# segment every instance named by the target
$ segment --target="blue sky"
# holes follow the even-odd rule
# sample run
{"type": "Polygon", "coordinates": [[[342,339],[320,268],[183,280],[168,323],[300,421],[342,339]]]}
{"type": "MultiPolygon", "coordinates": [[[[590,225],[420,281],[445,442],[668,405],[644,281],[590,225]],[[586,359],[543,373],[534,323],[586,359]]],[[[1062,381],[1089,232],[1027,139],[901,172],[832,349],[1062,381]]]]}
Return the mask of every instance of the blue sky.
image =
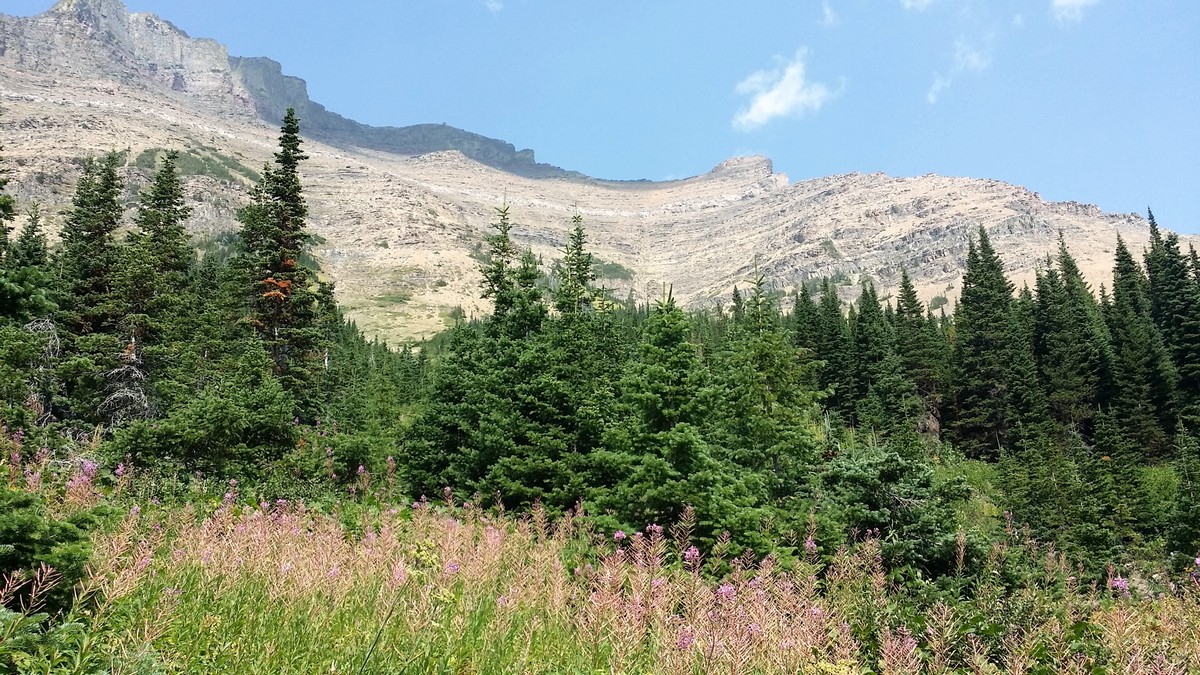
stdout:
{"type": "MultiPolygon", "coordinates": [[[[266,55],[284,63],[284,72],[306,78],[312,98],[353,119],[374,124],[447,123],[534,149],[539,160],[605,178],[675,178],[703,173],[730,155],[768,155],[792,180],[852,171],[910,175],[929,173],[994,178],[1024,185],[1049,199],[1091,202],[1113,212],[1143,211],[1149,204],[1164,227],[1200,233],[1200,3],[1195,0],[704,0],[406,0],[333,3],[323,0],[127,0],[131,10],[156,12],[195,36],[216,38],[237,55],[266,55]]],[[[7,13],[30,14],[45,10],[50,0],[3,0],[7,13]]]]}

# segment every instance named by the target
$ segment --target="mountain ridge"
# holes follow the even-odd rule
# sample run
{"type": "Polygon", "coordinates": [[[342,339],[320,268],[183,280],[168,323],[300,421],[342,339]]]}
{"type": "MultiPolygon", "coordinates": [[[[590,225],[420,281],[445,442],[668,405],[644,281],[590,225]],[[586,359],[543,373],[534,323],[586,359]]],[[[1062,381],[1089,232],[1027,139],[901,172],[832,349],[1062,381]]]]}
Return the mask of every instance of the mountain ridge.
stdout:
{"type": "MultiPolygon", "coordinates": [[[[780,288],[791,289],[824,277],[840,279],[845,297],[856,295],[855,283],[871,278],[884,296],[897,287],[900,268],[907,268],[926,302],[954,303],[969,238],[982,226],[988,231],[1016,283],[1029,282],[1063,233],[1093,286],[1108,280],[1117,233],[1136,251],[1149,238],[1145,221],[1135,214],[1106,214],[1093,205],[1047,201],[1026,188],[988,179],[855,173],[791,181],[764,157],[732,157],[703,174],[674,181],[604,181],[569,172],[519,172],[452,148],[409,154],[349,143],[321,130],[320,109],[300,112],[310,158],[303,168],[313,231],[324,240],[315,250],[348,312],[369,333],[395,339],[421,339],[447,325],[456,306],[471,315],[488,309],[479,297],[478,258],[498,206],[509,205],[518,242],[550,261],[564,245],[573,214],[583,215],[591,249],[617,275],[601,281],[618,293],[653,301],[670,284],[678,300],[695,307],[725,301],[733,284],[744,284],[757,269],[780,288]]],[[[289,78],[269,59],[233,61],[219,42],[195,39],[156,15],[126,13],[120,0],[62,0],[52,12],[28,18],[0,17],[0,137],[14,179],[9,189],[24,202],[42,202],[52,226],[70,200],[80,157],[117,148],[127,152],[125,175],[132,188],[145,184],[155,156],[166,148],[179,149],[195,168],[184,179],[196,208],[190,227],[202,238],[237,227],[234,217],[255,174],[274,149],[278,120],[264,121],[263,100],[279,102],[282,94],[254,93],[252,67],[271,71],[264,78],[289,78]]],[[[262,83],[287,88],[308,97],[300,79],[262,83]]],[[[326,124],[359,124],[330,112],[326,124]]]]}

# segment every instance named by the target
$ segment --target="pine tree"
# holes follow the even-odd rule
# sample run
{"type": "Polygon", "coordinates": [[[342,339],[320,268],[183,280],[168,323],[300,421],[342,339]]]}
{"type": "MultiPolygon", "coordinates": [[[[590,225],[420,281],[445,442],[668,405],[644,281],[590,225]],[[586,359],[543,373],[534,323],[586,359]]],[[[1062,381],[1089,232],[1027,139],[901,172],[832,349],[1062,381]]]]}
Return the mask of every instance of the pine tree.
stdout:
{"type": "Polygon", "coordinates": [[[962,293],[955,316],[955,333],[953,363],[954,400],[952,429],[958,446],[971,457],[995,457],[1000,449],[1016,439],[1039,415],[1035,378],[1030,347],[1013,313],[1013,287],[1004,274],[1002,262],[991,246],[985,230],[980,227],[978,241],[969,245],[962,293]]]}
{"type": "Polygon", "coordinates": [[[502,320],[513,307],[515,286],[514,271],[519,256],[511,240],[511,225],[507,206],[496,209],[498,221],[492,225],[497,232],[487,238],[488,250],[486,261],[480,267],[482,278],[481,284],[483,291],[481,298],[490,298],[494,301],[492,317],[494,321],[502,320]]]}
{"type": "Polygon", "coordinates": [[[1151,314],[1169,352],[1178,375],[1178,388],[1180,403],[1180,417],[1190,429],[1200,423],[1200,287],[1196,284],[1187,260],[1180,251],[1178,236],[1172,233],[1163,238],[1150,212],[1151,246],[1144,257],[1148,277],[1151,314]]]}
{"type": "Polygon", "coordinates": [[[819,314],[817,305],[812,298],[807,286],[802,284],[795,298],[791,319],[791,323],[796,345],[810,351],[815,350],[817,345],[817,337],[819,329],[819,314]]]}
{"type": "MultiPolygon", "coordinates": [[[[293,109],[289,109],[284,120],[273,167],[265,167],[261,181],[252,192],[252,203],[238,213],[242,224],[243,266],[250,289],[250,317],[274,364],[275,372],[288,392],[296,396],[307,415],[314,412],[317,405],[312,384],[319,377],[326,340],[321,329],[314,274],[300,263],[311,240],[306,224],[307,206],[303,197],[298,168],[300,162],[308,158],[300,150],[299,122],[293,109]]],[[[168,235],[163,241],[177,241],[168,235]]]]}
{"type": "Polygon", "coordinates": [[[119,253],[114,235],[120,224],[123,208],[121,200],[123,182],[117,174],[120,157],[113,151],[98,162],[90,158],[85,162],[72,204],[62,231],[58,262],[62,279],[66,312],[62,317],[66,329],[76,335],[114,331],[120,316],[120,308],[114,293],[114,281],[119,253]]]}
{"type": "Polygon", "coordinates": [[[819,305],[819,318],[815,343],[817,356],[821,361],[818,372],[818,381],[820,388],[831,392],[828,401],[828,408],[839,411],[848,421],[853,413],[854,402],[852,389],[853,343],[847,319],[842,310],[841,302],[836,289],[830,280],[826,279],[823,283],[821,299],[819,305]]]}
{"type": "Polygon", "coordinates": [[[1180,481],[1170,528],[1167,535],[1168,550],[1175,554],[1182,554],[1185,560],[1200,558],[1200,445],[1192,434],[1180,430],[1176,438],[1178,447],[1176,451],[1175,468],[1180,481]]]}
{"type": "Polygon", "coordinates": [[[1106,403],[1104,395],[1109,375],[1108,335],[1095,300],[1060,235],[1057,269],[1048,269],[1038,275],[1034,346],[1041,380],[1051,414],[1063,426],[1079,433],[1088,441],[1093,437],[1095,412],[1106,403]]]}
{"type": "Polygon", "coordinates": [[[555,274],[558,284],[554,294],[555,309],[562,314],[577,314],[590,308],[592,299],[589,285],[596,279],[592,254],[585,249],[587,239],[582,224],[582,217],[577,214],[572,221],[574,226],[564,250],[564,258],[555,265],[555,274]]]}
{"type": "MultiPolygon", "coordinates": [[[[9,181],[8,176],[9,170],[3,164],[0,157],[0,264],[2,264],[6,256],[9,243],[9,223],[16,217],[16,206],[14,198],[6,192],[6,187],[9,181]]],[[[4,149],[0,145],[0,150],[4,149]]]]}
{"type": "Polygon", "coordinates": [[[1168,437],[1167,430],[1175,429],[1175,383],[1177,378],[1161,336],[1153,322],[1148,296],[1148,282],[1140,266],[1135,262],[1124,241],[1118,236],[1113,275],[1114,279],[1111,301],[1105,313],[1111,344],[1113,378],[1111,403],[1115,424],[1121,435],[1134,447],[1142,448],[1150,456],[1160,455],[1165,448],[1168,437]]]}
{"type": "Polygon", "coordinates": [[[873,284],[864,281],[858,303],[858,314],[853,330],[854,396],[857,403],[855,421],[860,427],[886,433],[903,429],[912,429],[917,410],[917,401],[913,384],[904,374],[901,360],[896,351],[894,328],[882,311],[873,284]]]}
{"type": "Polygon", "coordinates": [[[942,398],[947,376],[946,351],[947,344],[917,296],[915,289],[906,270],[902,270],[901,282],[896,312],[896,350],[900,357],[906,375],[915,384],[917,395],[924,406],[925,419],[922,426],[930,430],[940,429],[942,398]]]}

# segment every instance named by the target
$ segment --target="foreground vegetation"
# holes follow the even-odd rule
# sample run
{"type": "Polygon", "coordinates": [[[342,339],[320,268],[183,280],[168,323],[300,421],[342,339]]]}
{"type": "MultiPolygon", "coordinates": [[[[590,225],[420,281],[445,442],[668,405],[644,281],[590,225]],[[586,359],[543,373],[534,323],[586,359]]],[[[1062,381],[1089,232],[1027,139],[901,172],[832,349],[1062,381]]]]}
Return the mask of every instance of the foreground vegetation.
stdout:
{"type": "Polygon", "coordinates": [[[598,271],[579,217],[553,269],[515,244],[506,208],[477,258],[492,316],[458,325],[415,350],[368,341],[341,314],[310,250],[298,120],[288,112],[277,151],[238,216],[240,232],[206,242],[199,260],[184,226],[189,214],[175,155],[167,153],[134,204],[126,194],[120,155],[86,162],[59,244],[50,249],[36,207],[16,234],[16,203],[0,192],[0,666],[20,672],[1132,672],[1181,673],[1197,670],[1200,504],[1200,257],[1154,225],[1141,263],[1120,243],[1111,288],[1091,293],[1064,240],[1031,289],[1014,290],[983,228],[972,243],[956,312],[936,316],[922,305],[905,273],[895,303],[864,280],[857,301],[847,308],[833,280],[804,280],[789,297],[758,274],[721,309],[686,313],[666,290],[653,306],[618,301],[596,286],[598,271]]]}
{"type": "MultiPolygon", "coordinates": [[[[691,544],[691,513],[671,529],[652,524],[637,532],[599,532],[582,512],[552,519],[539,507],[521,517],[486,511],[447,492],[439,502],[390,507],[379,501],[389,490],[383,481],[377,492],[324,513],[285,501],[253,505],[233,487],[220,499],[195,492],[186,504],[123,508],[95,540],[95,551],[73,609],[51,625],[36,611],[53,588],[52,572],[2,585],[6,602],[30,587],[18,611],[0,610],[0,662],[21,672],[438,673],[795,673],[1015,673],[1070,672],[1185,673],[1200,670],[1200,561],[1180,586],[1135,588],[1116,576],[1103,585],[1083,585],[1064,556],[1011,529],[996,541],[978,574],[967,574],[961,546],[958,570],[943,579],[901,583],[884,568],[879,540],[872,534],[823,557],[810,546],[795,560],[730,558],[727,541],[705,555],[691,544]]],[[[70,487],[46,485],[39,495],[60,515],[92,507],[103,497],[85,474],[75,471],[70,487]]],[[[126,505],[142,479],[130,471],[108,488],[107,502],[126,505]]]]}

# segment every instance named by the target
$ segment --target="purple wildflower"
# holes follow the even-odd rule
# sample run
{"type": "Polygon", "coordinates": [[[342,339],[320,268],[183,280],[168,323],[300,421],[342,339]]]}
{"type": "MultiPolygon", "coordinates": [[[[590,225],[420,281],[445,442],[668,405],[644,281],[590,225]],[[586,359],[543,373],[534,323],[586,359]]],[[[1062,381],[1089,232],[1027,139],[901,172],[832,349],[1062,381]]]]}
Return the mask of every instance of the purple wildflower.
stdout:
{"type": "Polygon", "coordinates": [[[809,554],[815,554],[818,548],[813,538],[810,536],[805,539],[804,546],[805,552],[809,554]]]}
{"type": "Polygon", "coordinates": [[[663,529],[661,525],[655,524],[650,524],[645,528],[647,533],[648,533],[652,536],[661,536],[663,533],[663,529]]]}
{"type": "Polygon", "coordinates": [[[444,574],[451,575],[456,574],[460,571],[460,566],[458,562],[454,561],[450,561],[445,564],[444,569],[444,574]]]}
{"type": "Polygon", "coordinates": [[[364,466],[360,464],[357,469],[356,471],[356,475],[359,476],[365,475],[366,471],[364,466]]]}
{"type": "Polygon", "coordinates": [[[699,563],[701,556],[700,552],[696,546],[690,546],[684,553],[683,560],[684,558],[685,563],[692,564],[699,563]]]}
{"type": "Polygon", "coordinates": [[[717,598],[727,601],[732,601],[736,596],[736,589],[731,583],[724,583],[716,591],[717,598]]]}
{"type": "Polygon", "coordinates": [[[624,531],[619,530],[614,533],[613,538],[615,542],[620,542],[626,539],[627,537],[624,531]]]}
{"type": "Polygon", "coordinates": [[[1121,592],[1124,595],[1128,596],[1130,593],[1128,579],[1121,577],[1114,577],[1109,581],[1110,589],[1121,592]]]}
{"type": "Polygon", "coordinates": [[[126,467],[124,463],[119,463],[115,469],[114,473],[118,478],[123,477],[126,471],[126,467]]]}
{"type": "Polygon", "coordinates": [[[682,629],[677,637],[676,645],[678,650],[683,651],[691,649],[697,639],[694,632],[690,627],[682,629]]]}

